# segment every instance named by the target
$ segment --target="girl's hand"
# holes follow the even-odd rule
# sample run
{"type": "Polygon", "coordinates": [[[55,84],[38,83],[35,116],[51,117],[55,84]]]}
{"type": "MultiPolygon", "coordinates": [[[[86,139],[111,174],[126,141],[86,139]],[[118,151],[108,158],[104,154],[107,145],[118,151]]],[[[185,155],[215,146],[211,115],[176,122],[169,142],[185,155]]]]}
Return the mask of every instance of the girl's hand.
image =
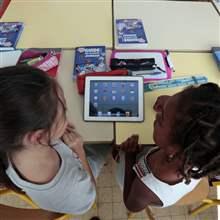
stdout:
{"type": "Polygon", "coordinates": [[[72,124],[68,124],[63,136],[62,137],[63,142],[67,145],[80,157],[84,155],[85,154],[83,146],[83,142],[82,138],[78,133],[75,128],[72,124]]]}
{"type": "Polygon", "coordinates": [[[170,97],[169,95],[161,95],[163,96],[159,96],[156,101],[153,107],[153,109],[157,112],[161,112],[161,110],[162,110],[164,105],[166,102],[170,97]]]}
{"type": "Polygon", "coordinates": [[[125,141],[121,144],[119,145],[117,145],[119,149],[125,152],[139,152],[142,148],[142,147],[139,143],[138,145],[139,136],[137,135],[133,135],[131,136],[125,141]]]}

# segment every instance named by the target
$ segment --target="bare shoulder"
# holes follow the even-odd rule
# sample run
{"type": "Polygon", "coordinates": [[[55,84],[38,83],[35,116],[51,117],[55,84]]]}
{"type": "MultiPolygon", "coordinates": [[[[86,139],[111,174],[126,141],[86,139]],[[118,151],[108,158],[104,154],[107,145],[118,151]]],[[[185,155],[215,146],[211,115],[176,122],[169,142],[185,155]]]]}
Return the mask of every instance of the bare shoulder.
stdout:
{"type": "Polygon", "coordinates": [[[53,179],[57,174],[60,168],[61,164],[61,160],[58,154],[55,154],[50,156],[50,158],[40,158],[42,159],[36,158],[29,158],[22,162],[14,162],[13,166],[19,176],[24,180],[34,184],[45,184],[51,182],[53,179]]]}

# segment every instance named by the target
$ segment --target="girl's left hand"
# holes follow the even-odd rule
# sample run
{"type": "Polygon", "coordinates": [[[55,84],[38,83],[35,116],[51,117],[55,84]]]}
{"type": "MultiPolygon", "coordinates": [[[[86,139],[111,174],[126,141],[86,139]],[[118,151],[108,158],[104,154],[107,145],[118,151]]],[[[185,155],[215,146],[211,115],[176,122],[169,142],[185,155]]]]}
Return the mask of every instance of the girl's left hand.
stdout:
{"type": "Polygon", "coordinates": [[[125,152],[139,152],[142,148],[142,147],[139,143],[138,145],[139,136],[137,135],[133,135],[131,136],[125,141],[121,144],[119,145],[118,146],[119,149],[125,152]]]}

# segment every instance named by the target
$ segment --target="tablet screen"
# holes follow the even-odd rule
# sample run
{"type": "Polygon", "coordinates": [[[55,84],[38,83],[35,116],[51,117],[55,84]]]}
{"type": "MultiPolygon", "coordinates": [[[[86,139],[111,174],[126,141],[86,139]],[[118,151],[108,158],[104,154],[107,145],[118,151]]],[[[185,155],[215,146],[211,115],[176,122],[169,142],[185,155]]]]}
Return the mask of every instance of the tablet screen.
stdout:
{"type": "Polygon", "coordinates": [[[143,78],[141,77],[89,77],[86,81],[85,104],[84,116],[85,120],[122,121],[139,121],[143,120],[143,78]]]}

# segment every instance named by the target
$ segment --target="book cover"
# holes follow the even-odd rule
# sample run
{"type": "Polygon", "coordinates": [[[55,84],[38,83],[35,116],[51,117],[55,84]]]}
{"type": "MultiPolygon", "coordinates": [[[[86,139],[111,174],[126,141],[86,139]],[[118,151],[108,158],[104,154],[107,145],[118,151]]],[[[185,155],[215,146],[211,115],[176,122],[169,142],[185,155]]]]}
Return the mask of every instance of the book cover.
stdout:
{"type": "Polygon", "coordinates": [[[163,50],[114,50],[111,56],[111,60],[114,58],[124,62],[134,62],[135,65],[137,65],[136,61],[143,60],[148,60],[152,61],[153,59],[154,63],[152,65],[145,69],[141,67],[137,66],[136,70],[127,68],[131,73],[134,76],[143,76],[144,80],[145,83],[151,81],[159,80],[170,79],[172,75],[172,67],[170,66],[167,58],[168,56],[167,52],[163,50]]]}
{"type": "Polygon", "coordinates": [[[118,46],[123,47],[134,48],[142,48],[147,45],[147,38],[145,34],[144,27],[141,19],[116,19],[116,35],[118,46]]]}
{"type": "Polygon", "coordinates": [[[19,38],[23,29],[23,23],[21,22],[0,22],[0,50],[2,51],[7,50],[11,50],[15,49],[16,46],[19,38]]]}
{"type": "Polygon", "coordinates": [[[75,60],[73,78],[76,78],[77,75],[82,75],[87,73],[96,72],[102,72],[106,71],[106,61],[105,57],[106,55],[105,46],[87,46],[85,47],[80,47],[76,48],[75,55],[75,60]]]}
{"type": "Polygon", "coordinates": [[[219,69],[220,72],[220,47],[212,47],[212,53],[217,65],[219,69]]]}

